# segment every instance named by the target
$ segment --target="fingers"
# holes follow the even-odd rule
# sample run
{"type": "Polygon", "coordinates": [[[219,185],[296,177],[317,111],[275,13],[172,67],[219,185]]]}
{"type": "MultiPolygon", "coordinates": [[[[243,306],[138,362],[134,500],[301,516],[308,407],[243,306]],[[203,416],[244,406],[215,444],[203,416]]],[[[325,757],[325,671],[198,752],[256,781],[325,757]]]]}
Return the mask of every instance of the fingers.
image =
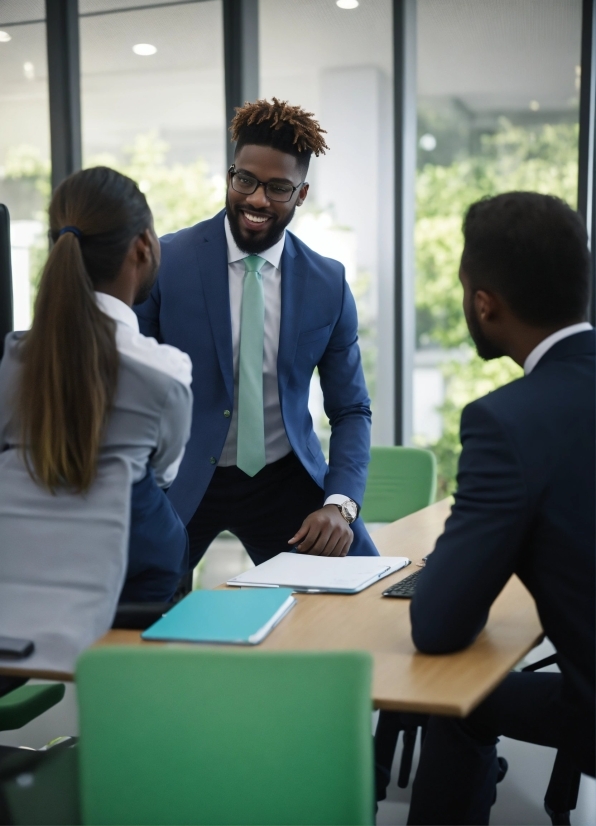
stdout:
{"type": "Polygon", "coordinates": [[[307,554],[339,557],[345,556],[348,552],[353,540],[353,533],[351,529],[335,509],[324,508],[319,511],[313,513],[306,518],[297,532],[287,543],[296,547],[298,552],[307,554]]]}
{"type": "Polygon", "coordinates": [[[292,538],[288,540],[288,544],[295,545],[305,538],[309,531],[309,527],[306,520],[305,520],[300,528],[292,538]]]}
{"type": "MultiPolygon", "coordinates": [[[[351,546],[353,539],[353,531],[349,528],[344,532],[342,532],[337,542],[328,555],[333,556],[346,556],[351,546]]],[[[332,542],[329,543],[331,546],[332,542]]]]}
{"type": "Polygon", "coordinates": [[[297,546],[298,552],[317,555],[321,555],[332,531],[316,523],[311,525],[306,538],[297,546]]]}

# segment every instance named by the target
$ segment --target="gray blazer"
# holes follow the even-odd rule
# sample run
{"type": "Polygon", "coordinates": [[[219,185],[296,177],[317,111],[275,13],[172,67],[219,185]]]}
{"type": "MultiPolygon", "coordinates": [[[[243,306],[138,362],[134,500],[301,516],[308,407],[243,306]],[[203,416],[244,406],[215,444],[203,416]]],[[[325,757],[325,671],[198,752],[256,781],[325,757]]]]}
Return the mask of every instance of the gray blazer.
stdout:
{"type": "Polygon", "coordinates": [[[116,319],[120,364],[117,391],[101,444],[97,480],[85,496],[63,491],[53,496],[32,479],[24,465],[14,398],[20,375],[19,340],[23,334],[12,333],[7,336],[4,357],[0,365],[0,634],[34,640],[37,652],[27,660],[27,667],[58,671],[71,671],[78,653],[110,628],[127,567],[131,485],[145,476],[150,466],[159,485],[168,487],[175,475],[191,430],[192,394],[190,388],[190,363],[183,383],[186,356],[170,347],[165,355],[158,345],[116,319]],[[167,373],[168,365],[177,378],[167,373]]]}

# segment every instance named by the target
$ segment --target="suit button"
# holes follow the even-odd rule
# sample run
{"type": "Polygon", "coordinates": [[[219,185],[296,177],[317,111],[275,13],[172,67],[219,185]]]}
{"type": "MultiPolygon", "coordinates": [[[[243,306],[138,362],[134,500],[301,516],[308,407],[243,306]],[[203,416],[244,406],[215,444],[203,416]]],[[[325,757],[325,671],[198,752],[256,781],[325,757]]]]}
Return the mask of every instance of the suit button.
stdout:
{"type": "Polygon", "coordinates": [[[210,457],[210,463],[213,465],[217,463],[217,461],[215,457],[210,457]]]}
{"type": "Polygon", "coordinates": [[[224,410],[223,413],[224,417],[229,418],[231,414],[229,410],[224,410]]]}

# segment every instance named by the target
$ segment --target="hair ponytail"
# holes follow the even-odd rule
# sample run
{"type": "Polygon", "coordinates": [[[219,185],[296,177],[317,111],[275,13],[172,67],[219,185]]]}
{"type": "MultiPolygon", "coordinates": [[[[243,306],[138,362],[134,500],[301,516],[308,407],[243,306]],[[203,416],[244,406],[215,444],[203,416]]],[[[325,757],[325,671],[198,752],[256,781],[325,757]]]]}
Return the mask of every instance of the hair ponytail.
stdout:
{"type": "Polygon", "coordinates": [[[25,461],[32,476],[54,493],[58,487],[66,486],[79,493],[88,490],[95,477],[102,433],[116,390],[118,374],[118,356],[115,337],[115,323],[98,308],[94,287],[117,276],[131,240],[150,226],[151,215],[145,199],[132,181],[110,169],[100,167],[78,173],[65,180],[55,193],[50,209],[51,232],[55,242],[44,269],[35,305],[34,320],[22,343],[22,374],[17,400],[25,461]],[[60,235],[59,230],[67,224],[79,229],[80,237],[70,231],[60,235]]]}

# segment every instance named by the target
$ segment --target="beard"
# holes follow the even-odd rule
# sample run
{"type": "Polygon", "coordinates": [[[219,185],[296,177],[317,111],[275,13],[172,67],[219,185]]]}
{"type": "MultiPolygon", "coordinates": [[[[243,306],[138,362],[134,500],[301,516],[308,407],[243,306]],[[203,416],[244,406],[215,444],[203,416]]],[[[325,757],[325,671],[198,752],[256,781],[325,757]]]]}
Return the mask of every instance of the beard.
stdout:
{"type": "Polygon", "coordinates": [[[482,359],[486,361],[502,357],[505,353],[500,346],[491,341],[484,333],[478,320],[474,307],[472,306],[466,314],[467,325],[478,354],[482,359]]]}
{"type": "MultiPolygon", "coordinates": [[[[226,195],[226,212],[233,238],[239,249],[251,255],[258,255],[271,247],[280,240],[284,231],[294,217],[296,205],[284,219],[277,218],[273,218],[265,234],[259,238],[245,237],[242,233],[240,225],[239,211],[237,207],[233,207],[230,203],[228,195],[226,195]]],[[[255,214],[259,214],[259,210],[252,209],[249,211],[255,214]]],[[[270,212],[265,214],[272,217],[270,212]]]]}
{"type": "Polygon", "coordinates": [[[151,268],[145,279],[140,286],[134,301],[134,305],[138,305],[144,303],[149,297],[157,278],[158,268],[152,248],[150,251],[152,262],[151,268]]]}

